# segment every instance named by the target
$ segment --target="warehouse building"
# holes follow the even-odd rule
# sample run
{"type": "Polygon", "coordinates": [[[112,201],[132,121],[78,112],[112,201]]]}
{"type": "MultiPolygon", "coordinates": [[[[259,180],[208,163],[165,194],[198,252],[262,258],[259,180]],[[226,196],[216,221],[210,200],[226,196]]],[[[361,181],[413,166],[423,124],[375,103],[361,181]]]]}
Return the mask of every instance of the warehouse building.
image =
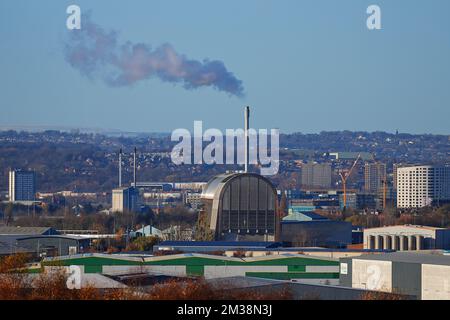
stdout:
{"type": "Polygon", "coordinates": [[[58,231],[50,227],[17,227],[5,226],[0,228],[0,243],[2,243],[3,250],[3,254],[22,252],[30,253],[36,256],[52,256],[74,254],[82,252],[90,246],[90,239],[83,237],[61,235],[58,231]]]}
{"type": "Polygon", "coordinates": [[[293,213],[283,218],[281,225],[281,241],[282,241],[292,246],[315,247],[319,246],[322,247],[343,248],[352,243],[352,226],[350,222],[332,220],[317,214],[310,212],[293,212],[293,213]]]}
{"type": "Polygon", "coordinates": [[[215,240],[234,241],[272,241],[275,239],[276,219],[276,209],[277,195],[276,190],[268,179],[260,175],[252,173],[230,173],[219,175],[210,180],[202,193],[201,198],[207,218],[207,227],[215,235],[215,240]]]}
{"type": "Polygon", "coordinates": [[[364,249],[378,249],[402,251],[439,249],[450,249],[450,229],[413,225],[402,225],[400,226],[391,226],[376,228],[364,229],[364,249]]]}
{"type": "Polygon", "coordinates": [[[396,293],[416,296],[418,299],[429,300],[450,300],[450,256],[446,256],[439,252],[431,252],[426,253],[410,252],[400,252],[375,255],[364,255],[359,257],[345,258],[340,258],[340,285],[355,288],[373,290],[391,293],[396,293]]]}
{"type": "Polygon", "coordinates": [[[30,249],[21,247],[16,244],[16,243],[8,241],[4,241],[0,240],[0,257],[12,255],[20,253],[31,254],[35,253],[34,252],[34,251],[30,249]]]}
{"type": "Polygon", "coordinates": [[[59,256],[72,255],[77,254],[83,252],[90,247],[90,239],[83,237],[70,236],[62,235],[37,235],[22,238],[18,238],[16,242],[21,247],[26,248],[33,252],[37,255],[52,256],[59,256]]]}
{"type": "Polygon", "coordinates": [[[266,252],[282,247],[282,242],[263,242],[265,241],[257,242],[235,241],[163,241],[153,247],[153,251],[174,251],[188,253],[197,253],[228,252],[252,253],[259,250],[267,250],[266,252]]]}
{"type": "Polygon", "coordinates": [[[48,267],[53,265],[62,266],[78,265],[86,273],[101,273],[105,275],[111,275],[145,273],[155,273],[181,277],[190,276],[201,276],[207,279],[241,276],[247,276],[259,278],[286,280],[296,279],[310,283],[338,283],[339,275],[339,259],[313,257],[296,254],[289,254],[270,256],[239,258],[200,254],[181,254],[161,256],[92,254],[78,255],[45,259],[42,264],[48,267]]]}
{"type": "Polygon", "coordinates": [[[342,257],[358,256],[362,254],[379,254],[393,251],[387,250],[373,250],[338,248],[308,247],[286,247],[280,242],[219,242],[213,241],[209,242],[205,241],[163,241],[153,247],[153,252],[163,254],[168,252],[214,254],[221,254],[230,257],[242,256],[249,257],[258,257],[270,255],[300,254],[317,257],[338,259],[342,257]]]}
{"type": "Polygon", "coordinates": [[[18,237],[36,235],[58,235],[59,233],[58,231],[53,228],[49,227],[36,227],[4,226],[0,226],[0,238],[3,237],[12,237],[16,236],[18,237]]]}

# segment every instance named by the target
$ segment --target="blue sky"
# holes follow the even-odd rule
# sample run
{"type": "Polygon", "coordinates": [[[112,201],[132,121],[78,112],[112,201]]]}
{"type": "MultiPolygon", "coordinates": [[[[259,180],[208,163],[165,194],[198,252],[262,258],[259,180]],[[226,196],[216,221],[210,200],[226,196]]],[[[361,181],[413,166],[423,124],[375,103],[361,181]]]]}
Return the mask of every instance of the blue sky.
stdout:
{"type": "Polygon", "coordinates": [[[337,130],[353,130],[422,133],[437,133],[450,134],[450,0],[399,0],[393,1],[371,0],[291,0],[233,0],[221,1],[199,0],[165,0],[103,1],[95,0],[49,1],[1,0],[0,5],[0,37],[2,42],[0,65],[0,125],[30,125],[111,128],[129,131],[168,132],[178,128],[192,129],[194,120],[203,120],[205,128],[242,128],[243,106],[252,106],[252,128],[280,128],[282,132],[315,132],[337,130]],[[168,42],[180,53],[191,59],[220,60],[235,77],[243,82],[245,97],[236,97],[209,87],[187,90],[182,85],[164,82],[155,77],[137,82],[130,86],[110,87],[98,78],[88,79],[68,63],[64,56],[64,44],[67,40],[66,9],[69,4],[78,4],[83,12],[92,11],[91,20],[106,30],[117,30],[119,42],[143,43],[156,47],[168,42]],[[378,4],[382,11],[382,31],[369,31],[366,27],[366,8],[371,4],[378,4]]]}

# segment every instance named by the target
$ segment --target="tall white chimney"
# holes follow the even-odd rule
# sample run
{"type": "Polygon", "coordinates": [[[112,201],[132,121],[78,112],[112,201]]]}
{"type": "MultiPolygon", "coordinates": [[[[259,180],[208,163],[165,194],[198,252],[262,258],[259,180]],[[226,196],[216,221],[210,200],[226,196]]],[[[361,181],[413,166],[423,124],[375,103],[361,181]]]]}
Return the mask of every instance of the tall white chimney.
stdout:
{"type": "Polygon", "coordinates": [[[136,164],[137,166],[136,159],[137,149],[135,146],[134,151],[134,164],[133,168],[134,172],[134,185],[135,189],[137,186],[136,181],[137,183],[137,179],[136,172],[137,169],[136,164]]]}
{"type": "Polygon", "coordinates": [[[122,149],[120,149],[119,154],[119,188],[123,187],[122,186],[122,149]]]}
{"type": "Polygon", "coordinates": [[[245,125],[245,150],[245,166],[244,170],[246,174],[248,172],[249,158],[249,125],[250,109],[248,105],[245,109],[244,115],[245,121],[244,119],[245,125]]]}

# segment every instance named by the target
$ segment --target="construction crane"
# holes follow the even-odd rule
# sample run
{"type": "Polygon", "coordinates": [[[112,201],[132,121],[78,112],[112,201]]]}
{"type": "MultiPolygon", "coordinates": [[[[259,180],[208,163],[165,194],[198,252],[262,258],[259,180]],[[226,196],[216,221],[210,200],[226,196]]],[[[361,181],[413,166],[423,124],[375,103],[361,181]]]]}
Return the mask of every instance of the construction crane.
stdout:
{"type": "Polygon", "coordinates": [[[343,171],[339,172],[339,174],[341,178],[343,186],[343,206],[344,210],[346,208],[347,200],[347,192],[346,186],[347,180],[350,176],[357,163],[361,157],[361,153],[360,155],[359,153],[351,168],[347,171],[343,171]]]}

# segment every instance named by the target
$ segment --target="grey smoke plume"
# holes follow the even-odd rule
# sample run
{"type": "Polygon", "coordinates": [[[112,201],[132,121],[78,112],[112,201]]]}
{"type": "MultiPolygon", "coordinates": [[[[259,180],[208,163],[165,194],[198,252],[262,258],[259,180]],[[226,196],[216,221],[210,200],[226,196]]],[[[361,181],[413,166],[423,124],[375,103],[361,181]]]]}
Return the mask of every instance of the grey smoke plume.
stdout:
{"type": "Polygon", "coordinates": [[[81,30],[70,30],[69,38],[65,46],[65,58],[71,66],[79,70],[81,74],[90,78],[101,77],[110,86],[129,86],[139,81],[154,77],[166,82],[182,84],[185,89],[193,89],[205,86],[210,86],[216,89],[239,97],[243,97],[244,91],[242,81],[236,78],[233,73],[229,72],[222,61],[206,59],[202,61],[192,60],[181,54],[177,53],[170,44],[164,44],[154,49],[150,46],[143,43],[134,44],[130,42],[119,44],[117,31],[107,31],[91,21],[89,14],[83,15],[81,30]]]}

